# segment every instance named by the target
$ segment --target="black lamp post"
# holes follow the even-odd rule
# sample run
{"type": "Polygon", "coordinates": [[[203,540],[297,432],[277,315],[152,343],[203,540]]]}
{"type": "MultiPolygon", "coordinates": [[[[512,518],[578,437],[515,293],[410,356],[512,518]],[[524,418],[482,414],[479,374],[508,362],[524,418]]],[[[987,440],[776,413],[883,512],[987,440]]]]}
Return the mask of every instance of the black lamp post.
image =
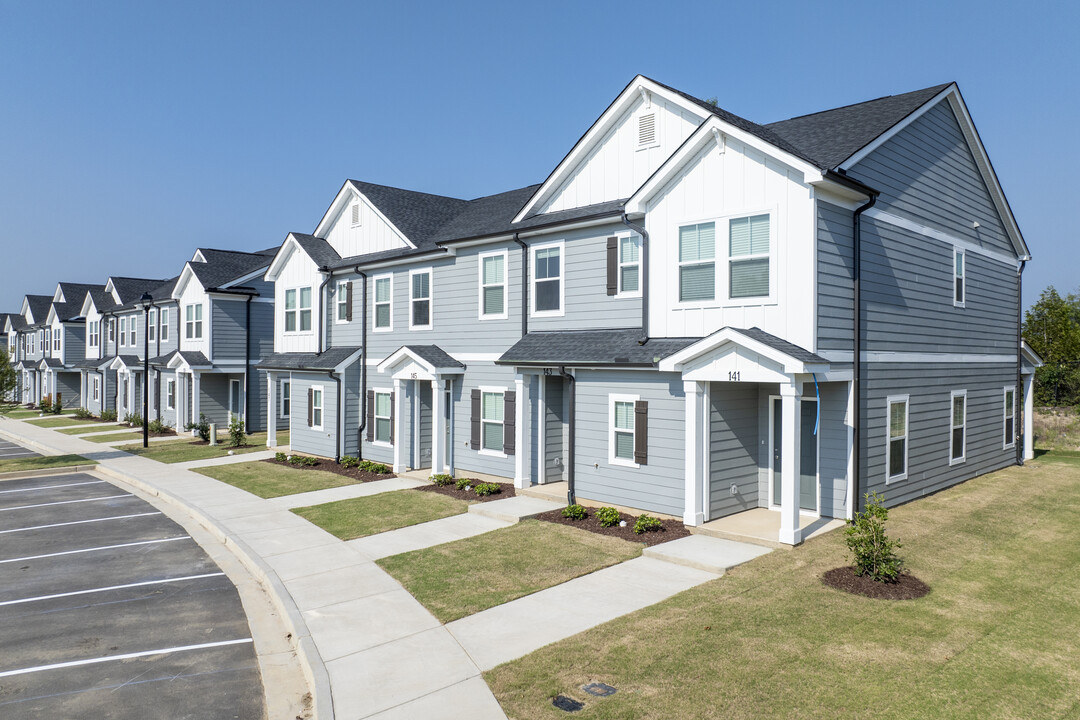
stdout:
{"type": "Polygon", "coordinates": [[[153,301],[152,295],[145,291],[140,300],[140,303],[144,310],[144,351],[143,414],[143,447],[148,449],[148,421],[149,359],[149,310],[153,301]]]}

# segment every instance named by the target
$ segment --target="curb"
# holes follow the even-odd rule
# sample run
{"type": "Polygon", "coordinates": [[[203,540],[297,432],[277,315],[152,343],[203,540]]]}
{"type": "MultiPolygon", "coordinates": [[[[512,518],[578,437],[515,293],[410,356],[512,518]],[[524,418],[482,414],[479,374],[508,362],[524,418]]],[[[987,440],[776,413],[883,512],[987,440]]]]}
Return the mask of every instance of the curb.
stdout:
{"type": "Polygon", "coordinates": [[[0,473],[0,481],[5,480],[23,479],[48,475],[67,474],[90,472],[99,467],[96,463],[94,464],[67,466],[60,466],[20,471],[15,471],[0,473]]]}

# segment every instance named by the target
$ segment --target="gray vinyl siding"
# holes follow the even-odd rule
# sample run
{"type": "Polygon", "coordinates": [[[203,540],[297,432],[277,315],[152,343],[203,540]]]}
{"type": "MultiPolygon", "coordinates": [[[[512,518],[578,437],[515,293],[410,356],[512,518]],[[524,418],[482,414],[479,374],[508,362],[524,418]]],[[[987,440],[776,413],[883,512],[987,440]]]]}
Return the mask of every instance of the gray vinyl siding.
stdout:
{"type": "Polygon", "coordinates": [[[66,408],[81,406],[82,402],[81,393],[81,377],[79,372],[74,371],[56,373],[56,390],[60,393],[62,405],[66,408]]]}
{"type": "Polygon", "coordinates": [[[357,361],[345,369],[342,387],[345,394],[345,406],[343,424],[344,431],[343,444],[343,455],[361,456],[357,445],[358,429],[363,419],[363,414],[361,391],[361,363],[357,361]]]}
{"type": "MultiPolygon", "coordinates": [[[[162,422],[182,432],[183,428],[177,426],[177,412],[176,408],[168,408],[168,382],[171,380],[175,382],[175,373],[168,371],[161,371],[159,378],[159,416],[162,422]]],[[[179,384],[176,387],[176,401],[179,402],[179,384]]]]}
{"type": "MultiPolygon", "coordinates": [[[[818,449],[818,469],[820,489],[820,513],[825,516],[844,518],[846,513],[846,501],[848,488],[847,471],[848,447],[848,427],[845,421],[846,417],[848,392],[847,383],[821,383],[819,387],[820,397],[820,415],[818,449]]],[[[809,394],[810,388],[804,386],[804,392],[809,394]]]]}
{"type": "Polygon", "coordinates": [[[292,373],[291,427],[290,440],[291,449],[298,452],[332,458],[337,454],[336,440],[337,396],[336,383],[325,374],[292,373]],[[318,430],[307,425],[308,409],[308,389],[315,384],[323,387],[323,430],[318,430]]]}
{"type": "Polygon", "coordinates": [[[210,304],[212,337],[211,342],[212,361],[216,362],[224,360],[243,360],[245,356],[246,326],[246,302],[242,300],[225,300],[216,297],[211,299],[210,304]]]}
{"type": "Polygon", "coordinates": [[[179,334],[179,314],[177,306],[172,304],[157,307],[158,317],[158,325],[161,326],[160,315],[162,309],[168,309],[168,327],[167,340],[162,341],[159,334],[155,333],[155,339],[151,344],[150,350],[152,357],[159,357],[164,356],[177,349],[177,345],[179,334]]]}
{"type": "Polygon", "coordinates": [[[220,432],[224,432],[228,425],[229,379],[230,375],[205,373],[200,376],[200,401],[199,412],[205,416],[208,423],[216,423],[220,432]]]}
{"type": "Polygon", "coordinates": [[[914,219],[985,247],[1010,254],[1014,251],[961,130],[948,102],[940,102],[849,170],[848,174],[880,191],[878,208],[914,219]],[[973,228],[972,221],[979,221],[980,228],[973,228]]]}
{"type": "Polygon", "coordinates": [[[242,388],[242,399],[245,403],[246,429],[248,433],[267,431],[266,417],[267,413],[267,384],[265,372],[251,369],[247,378],[246,391],[242,388]]]}
{"type": "Polygon", "coordinates": [[[865,375],[864,430],[861,437],[863,492],[874,491],[884,494],[888,506],[909,501],[977,476],[1014,464],[1016,456],[1015,448],[1003,449],[1003,386],[1015,386],[1016,368],[1011,364],[896,364],[874,363],[867,366],[865,375]],[[887,396],[909,394],[907,479],[886,483],[887,396]],[[950,429],[951,391],[967,390],[966,461],[950,466],[950,429]]]}
{"type": "Polygon", "coordinates": [[[816,205],[817,237],[817,276],[818,282],[817,333],[819,350],[830,350],[853,351],[854,313],[853,212],[819,200],[816,205]]]}
{"type": "Polygon", "coordinates": [[[579,370],[576,374],[576,434],[575,481],[577,495],[583,498],[682,517],[684,509],[684,472],[685,464],[684,437],[685,403],[681,375],[633,371],[601,370],[579,370]],[[609,464],[609,394],[636,395],[648,403],[648,463],[637,468],[609,464]]]}
{"type": "Polygon", "coordinates": [[[709,519],[714,519],[759,506],[758,489],[759,470],[758,447],[758,388],[753,384],[711,383],[709,407],[709,493],[707,499],[709,519]],[[734,494],[729,491],[733,484],[738,491],[734,494]]]}
{"type": "MultiPolygon", "coordinates": [[[[455,472],[460,476],[471,471],[488,474],[509,479],[515,476],[515,456],[500,457],[495,455],[482,454],[479,449],[470,447],[471,435],[471,393],[473,389],[481,387],[501,387],[508,391],[515,391],[515,376],[512,368],[498,366],[488,363],[477,363],[469,364],[464,376],[454,379],[453,397],[454,403],[454,427],[453,436],[455,440],[455,472]]],[[[523,452],[525,448],[516,448],[516,452],[523,452]]]]}
{"type": "MultiPolygon", "coordinates": [[[[250,311],[251,328],[248,338],[250,350],[249,358],[253,364],[258,362],[261,358],[273,353],[274,323],[274,304],[252,301],[250,311]]],[[[274,297],[271,290],[270,297],[274,297]]]]}
{"type": "Polygon", "coordinates": [[[545,376],[545,395],[545,462],[544,469],[547,482],[557,482],[565,479],[565,465],[567,461],[568,409],[568,393],[564,391],[567,380],[561,377],[545,376]]]}
{"type": "Polygon", "coordinates": [[[63,325],[63,351],[64,355],[63,359],[64,363],[68,365],[79,362],[85,359],[86,342],[85,333],[85,325],[69,324],[63,325]]]}

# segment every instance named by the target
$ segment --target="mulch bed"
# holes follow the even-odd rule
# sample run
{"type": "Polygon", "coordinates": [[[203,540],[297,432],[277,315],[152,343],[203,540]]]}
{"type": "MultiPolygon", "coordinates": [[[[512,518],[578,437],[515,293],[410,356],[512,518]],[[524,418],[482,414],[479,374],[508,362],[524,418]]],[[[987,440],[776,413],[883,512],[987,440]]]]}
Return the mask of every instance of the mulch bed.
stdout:
{"type": "Polygon", "coordinates": [[[638,516],[620,513],[620,520],[625,521],[627,526],[602,527],[594,516],[591,508],[587,508],[589,516],[581,520],[573,520],[563,517],[561,509],[549,511],[537,516],[539,520],[567,525],[603,535],[615,537],[632,542],[644,543],[649,546],[689,536],[690,532],[680,520],[662,519],[662,529],[638,534],[632,530],[638,516]]]}
{"type": "Polygon", "coordinates": [[[261,461],[264,462],[284,466],[299,470],[319,470],[336,474],[347,477],[358,482],[368,482],[396,477],[394,473],[379,474],[361,470],[357,468],[345,468],[331,460],[325,460],[319,459],[314,466],[300,466],[270,458],[261,461]]]}
{"type": "Polygon", "coordinates": [[[839,590],[876,599],[904,600],[921,598],[930,592],[930,587],[916,577],[906,574],[901,574],[895,583],[878,582],[866,576],[856,576],[853,565],[828,570],[822,577],[823,583],[839,590]]]}
{"type": "MultiPolygon", "coordinates": [[[[513,483],[491,483],[499,485],[501,492],[485,496],[478,496],[474,490],[458,490],[455,485],[441,486],[431,484],[412,488],[415,490],[442,494],[462,500],[472,502],[486,502],[514,497],[516,493],[513,483]]],[[[477,479],[478,483],[483,481],[477,479]]]]}

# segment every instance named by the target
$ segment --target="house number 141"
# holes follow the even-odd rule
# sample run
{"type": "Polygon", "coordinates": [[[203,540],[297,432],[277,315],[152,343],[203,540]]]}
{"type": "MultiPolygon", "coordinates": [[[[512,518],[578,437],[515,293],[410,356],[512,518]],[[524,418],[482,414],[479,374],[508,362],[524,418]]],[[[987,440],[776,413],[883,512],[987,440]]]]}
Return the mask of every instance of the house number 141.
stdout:
{"type": "Polygon", "coordinates": [[[736,382],[740,381],[740,371],[729,371],[729,382],[736,382]]]}

